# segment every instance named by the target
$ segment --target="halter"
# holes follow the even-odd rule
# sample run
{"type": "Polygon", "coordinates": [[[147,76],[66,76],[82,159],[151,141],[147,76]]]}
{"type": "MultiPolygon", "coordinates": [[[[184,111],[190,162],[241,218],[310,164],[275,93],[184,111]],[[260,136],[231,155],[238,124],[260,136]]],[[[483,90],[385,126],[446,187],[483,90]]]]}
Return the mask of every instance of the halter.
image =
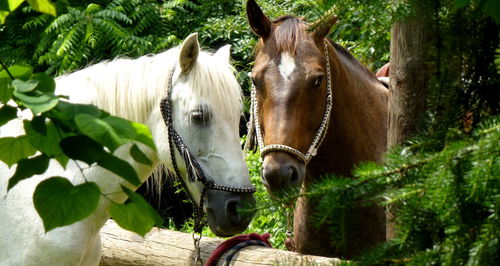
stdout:
{"type": "Polygon", "coordinates": [[[327,77],[327,86],[326,109],[319,128],[306,154],[292,147],[281,144],[275,144],[265,145],[263,139],[259,121],[257,108],[258,104],[255,85],[252,82],[251,96],[250,119],[248,127],[249,128],[248,133],[249,136],[245,144],[245,150],[248,150],[253,140],[253,135],[255,130],[257,142],[259,147],[262,159],[267,153],[274,152],[283,152],[291,154],[306,164],[316,155],[319,147],[322,143],[326,135],[328,128],[332,110],[333,102],[330,66],[327,41],[324,42],[324,47],[326,59],[327,77]]]}
{"type": "Polygon", "coordinates": [[[167,127],[171,160],[175,172],[174,175],[180,182],[187,193],[193,205],[194,213],[195,217],[193,238],[198,254],[197,260],[200,259],[199,251],[199,242],[201,238],[201,234],[202,229],[205,224],[202,220],[204,215],[203,212],[203,208],[206,192],[208,189],[239,193],[253,193],[257,190],[253,185],[249,187],[229,186],[215,183],[207,178],[202,168],[195,158],[190,152],[177,132],[174,127],[172,116],[172,103],[171,99],[172,93],[172,87],[173,75],[177,66],[174,65],[169,75],[167,96],[160,101],[160,108],[163,119],[167,127]],[[180,171],[178,167],[173,144],[175,144],[176,149],[182,157],[185,163],[189,182],[193,183],[197,181],[203,183],[203,188],[200,199],[199,205],[197,205],[193,197],[189,191],[186,184],[183,179],[180,171]],[[194,233],[198,233],[200,236],[196,237],[194,233]]]}

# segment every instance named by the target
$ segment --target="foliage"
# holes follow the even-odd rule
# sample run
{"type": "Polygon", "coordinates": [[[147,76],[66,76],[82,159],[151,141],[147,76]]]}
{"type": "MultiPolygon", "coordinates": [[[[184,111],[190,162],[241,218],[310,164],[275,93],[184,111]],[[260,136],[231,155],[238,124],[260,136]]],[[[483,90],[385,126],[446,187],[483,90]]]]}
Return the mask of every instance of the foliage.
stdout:
{"type": "MultiPolygon", "coordinates": [[[[110,115],[94,106],[68,103],[54,95],[55,81],[44,73],[33,73],[30,67],[15,66],[4,69],[0,72],[0,84],[1,98],[0,119],[3,124],[15,119],[23,120],[26,135],[0,138],[1,160],[9,166],[17,165],[14,175],[9,178],[8,191],[21,181],[38,174],[42,174],[48,169],[50,160],[54,159],[65,169],[69,158],[81,161],[91,165],[96,164],[116,174],[137,187],[140,183],[137,174],[129,163],[113,155],[112,152],[121,145],[134,142],[141,143],[155,149],[151,134],[146,126],[110,115]],[[17,112],[27,113],[29,109],[32,115],[18,117],[17,112]],[[39,155],[34,156],[37,151],[39,155]]],[[[46,231],[84,219],[95,211],[101,196],[109,200],[94,182],[87,181],[78,185],[71,184],[67,179],[60,177],[51,177],[41,182],[36,188],[33,197],[35,208],[42,219],[46,231]]],[[[154,225],[163,223],[154,210],[145,207],[144,199],[123,187],[124,192],[128,194],[133,202],[126,205],[114,204],[110,214],[122,226],[143,235],[154,225]],[[137,220],[142,222],[130,224],[130,220],[137,220]],[[137,206],[141,207],[139,212],[137,206]]],[[[138,162],[145,162],[147,158],[134,144],[130,152],[139,158],[138,162]]]]}
{"type": "Polygon", "coordinates": [[[500,198],[500,149],[497,144],[500,139],[500,116],[496,116],[482,123],[471,136],[455,130],[450,130],[450,137],[442,151],[426,151],[421,149],[420,142],[411,146],[398,148],[389,153],[384,165],[366,163],[357,168],[354,174],[355,180],[336,177],[327,178],[316,184],[310,195],[319,199],[316,216],[318,222],[341,225],[343,220],[334,218],[358,203],[359,198],[370,199],[362,204],[371,204],[381,202],[397,212],[396,218],[397,238],[363,257],[362,261],[372,265],[382,261],[405,262],[416,265],[434,263],[452,265],[460,264],[481,265],[494,265],[499,258],[500,241],[499,220],[500,198]]]}

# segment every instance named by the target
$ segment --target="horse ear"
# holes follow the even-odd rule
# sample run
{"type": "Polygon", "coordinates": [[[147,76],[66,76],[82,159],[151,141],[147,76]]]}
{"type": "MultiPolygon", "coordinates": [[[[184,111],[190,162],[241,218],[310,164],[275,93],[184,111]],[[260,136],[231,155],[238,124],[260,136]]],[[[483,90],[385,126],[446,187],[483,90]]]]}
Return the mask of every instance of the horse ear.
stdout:
{"type": "Polygon", "coordinates": [[[328,34],[337,21],[338,17],[332,14],[325,17],[320,18],[309,27],[309,30],[313,31],[313,35],[315,40],[321,42],[328,34]]]}
{"type": "Polygon", "coordinates": [[[272,23],[270,19],[263,13],[261,9],[254,0],[250,0],[247,2],[246,9],[247,17],[250,25],[253,31],[258,35],[264,39],[268,37],[271,32],[271,27],[272,23]]]}
{"type": "Polygon", "coordinates": [[[230,51],[231,45],[228,44],[218,49],[214,55],[215,56],[219,57],[223,59],[227,62],[231,61],[230,60],[230,51]]]}
{"type": "Polygon", "coordinates": [[[192,33],[184,40],[181,46],[180,51],[179,60],[181,68],[183,72],[188,72],[196,61],[198,57],[199,53],[200,47],[198,40],[198,33],[192,33]]]}

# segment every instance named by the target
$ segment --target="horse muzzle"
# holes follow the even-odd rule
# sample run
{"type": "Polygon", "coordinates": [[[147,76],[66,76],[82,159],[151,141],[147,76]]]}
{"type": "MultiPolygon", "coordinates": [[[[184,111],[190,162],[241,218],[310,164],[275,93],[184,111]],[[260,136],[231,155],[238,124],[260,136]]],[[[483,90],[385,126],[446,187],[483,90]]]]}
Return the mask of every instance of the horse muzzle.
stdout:
{"type": "Polygon", "coordinates": [[[305,165],[302,161],[298,160],[293,156],[287,153],[281,152],[270,152],[264,156],[261,175],[264,186],[266,187],[270,194],[276,194],[284,190],[296,188],[300,187],[304,180],[305,176],[305,165]]]}
{"type": "Polygon", "coordinates": [[[205,209],[208,219],[208,224],[212,232],[218,236],[223,237],[231,236],[245,230],[253,217],[255,213],[255,206],[256,202],[253,193],[231,192],[216,190],[208,190],[206,193],[206,202],[205,209]]]}

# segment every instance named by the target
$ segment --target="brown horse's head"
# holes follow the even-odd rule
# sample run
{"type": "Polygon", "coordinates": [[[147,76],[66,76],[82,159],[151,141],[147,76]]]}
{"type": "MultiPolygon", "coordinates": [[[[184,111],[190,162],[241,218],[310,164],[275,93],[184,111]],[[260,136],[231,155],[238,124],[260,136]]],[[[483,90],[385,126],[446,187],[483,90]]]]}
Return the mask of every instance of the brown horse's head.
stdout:
{"type": "MultiPolygon", "coordinates": [[[[325,37],[336,21],[336,17],[332,16],[320,24],[308,24],[295,17],[283,16],[272,22],[253,0],[247,2],[247,15],[250,25],[255,33],[260,36],[256,51],[255,63],[252,72],[252,78],[256,89],[257,107],[257,115],[264,145],[280,144],[290,147],[306,155],[319,129],[326,110],[327,86],[327,76],[326,57],[324,47],[325,37]]],[[[300,186],[304,181],[307,161],[295,154],[284,149],[271,150],[263,152],[263,163],[262,172],[263,182],[271,193],[290,186],[300,186]]]]}

